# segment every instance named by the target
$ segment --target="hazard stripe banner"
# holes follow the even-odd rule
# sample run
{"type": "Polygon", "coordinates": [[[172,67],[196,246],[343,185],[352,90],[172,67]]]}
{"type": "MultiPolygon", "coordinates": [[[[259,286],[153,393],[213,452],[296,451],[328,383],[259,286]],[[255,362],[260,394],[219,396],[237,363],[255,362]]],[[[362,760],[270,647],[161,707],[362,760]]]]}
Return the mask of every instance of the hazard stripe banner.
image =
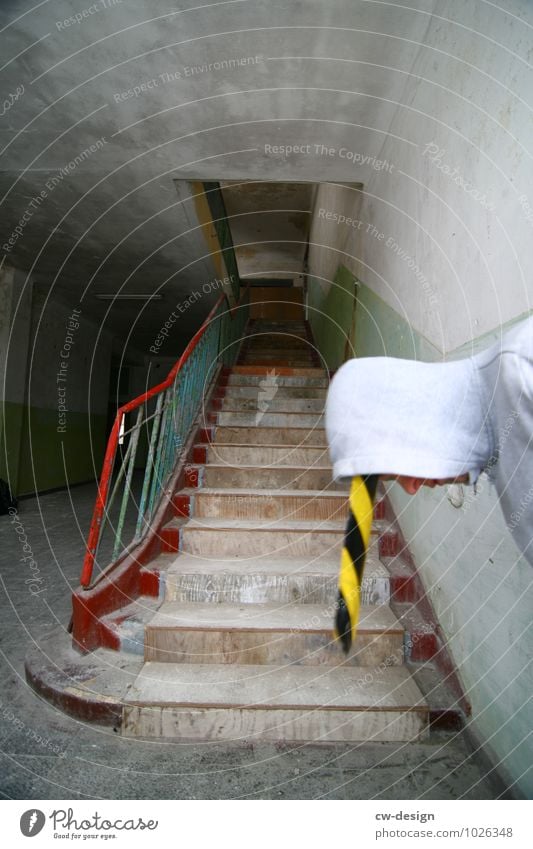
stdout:
{"type": "Polygon", "coordinates": [[[373,514],[373,506],[378,480],[377,474],[367,476],[355,476],[352,480],[349,499],[349,515],[341,558],[338,588],[339,592],[335,620],[335,634],[342,644],[343,649],[347,654],[355,638],[359,614],[361,589],[365,560],[369,544],[373,514]]]}

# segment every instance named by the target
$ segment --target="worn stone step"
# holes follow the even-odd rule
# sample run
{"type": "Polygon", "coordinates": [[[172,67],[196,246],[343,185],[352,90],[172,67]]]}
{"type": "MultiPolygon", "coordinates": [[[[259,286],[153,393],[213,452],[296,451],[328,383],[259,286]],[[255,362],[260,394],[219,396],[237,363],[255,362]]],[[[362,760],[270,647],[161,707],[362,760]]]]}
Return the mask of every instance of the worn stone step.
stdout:
{"type": "Polygon", "coordinates": [[[257,386],[246,386],[228,385],[225,392],[224,398],[240,399],[245,398],[257,398],[261,392],[265,390],[265,387],[274,385],[276,388],[276,398],[282,398],[293,399],[291,398],[322,399],[325,404],[327,389],[319,387],[295,386],[288,386],[278,385],[275,373],[269,380],[257,386]]]}
{"type": "Polygon", "coordinates": [[[311,446],[320,447],[327,451],[327,441],[324,428],[298,428],[266,427],[262,422],[260,426],[216,426],[214,444],[235,444],[287,446],[311,446]]]}
{"type": "MultiPolygon", "coordinates": [[[[321,369],[321,376],[312,376],[285,375],[276,369],[276,385],[287,387],[306,387],[327,388],[329,385],[329,379],[321,369]]],[[[268,370],[265,369],[263,373],[259,374],[247,373],[230,373],[227,379],[227,383],[229,387],[238,386],[258,386],[264,380],[268,370]]]]}
{"type": "MultiPolygon", "coordinates": [[[[317,366],[311,367],[293,367],[286,363],[281,365],[276,369],[280,376],[301,379],[305,381],[309,381],[328,378],[329,374],[325,369],[317,366]]],[[[231,370],[230,375],[252,376],[263,377],[272,371],[271,367],[264,365],[256,365],[249,364],[245,365],[234,365],[231,370]]]]}
{"type": "Polygon", "coordinates": [[[309,347],[310,343],[305,330],[298,328],[290,328],[286,330],[282,328],[263,329],[255,330],[247,336],[245,341],[248,346],[258,345],[259,346],[272,346],[297,345],[309,347]]]}
{"type": "Polygon", "coordinates": [[[316,465],[324,467],[330,465],[329,453],[327,448],[317,447],[284,446],[224,444],[217,442],[210,445],[207,450],[207,462],[237,466],[267,466],[285,465],[310,467],[316,465]]]}
{"type": "Polygon", "coordinates": [[[309,341],[301,332],[297,333],[286,333],[258,334],[246,341],[242,350],[247,353],[256,351],[261,352],[268,352],[277,351],[281,353],[288,353],[287,361],[291,352],[307,353],[313,349],[309,341]]]}
{"type": "MultiPolygon", "coordinates": [[[[218,555],[211,559],[180,553],[166,571],[166,601],[251,604],[275,602],[329,605],[337,596],[339,557],[286,558],[268,559],[264,557],[232,559],[225,560],[218,555]]],[[[388,572],[380,562],[374,547],[367,556],[361,591],[361,604],[366,605],[388,604],[390,600],[390,581],[388,572]]]]}
{"type": "Polygon", "coordinates": [[[311,367],[313,364],[311,357],[295,357],[280,351],[278,354],[262,355],[257,355],[253,353],[249,355],[245,354],[239,358],[239,363],[243,365],[263,365],[269,368],[278,368],[289,365],[294,368],[300,368],[311,367]]]}
{"type": "Polygon", "coordinates": [[[335,492],[318,493],[314,491],[271,490],[227,488],[213,489],[209,488],[184,489],[182,493],[190,497],[190,515],[196,518],[218,518],[276,520],[285,519],[293,521],[316,521],[329,520],[346,521],[348,514],[348,505],[347,494],[335,492]]]}
{"type": "Polygon", "coordinates": [[[202,467],[191,465],[190,470],[198,469],[200,485],[211,488],[226,487],[236,488],[310,490],[348,492],[348,487],[345,481],[333,481],[330,467],[314,467],[310,469],[300,466],[296,467],[286,466],[250,466],[237,468],[230,466],[210,463],[202,467]]]}
{"type": "MultiPolygon", "coordinates": [[[[143,655],[144,651],[145,627],[150,622],[161,603],[161,599],[147,596],[141,596],[129,604],[101,617],[101,627],[115,636],[118,642],[120,651],[128,654],[143,655]]],[[[161,555],[160,561],[168,560],[168,555],[161,555]]],[[[167,562],[164,569],[169,568],[167,562]]]]}
{"type": "Polygon", "coordinates": [[[260,520],[225,519],[209,519],[192,519],[181,527],[181,537],[180,550],[202,556],[210,556],[221,554],[226,557],[248,557],[256,555],[284,557],[316,556],[320,554],[340,555],[345,529],[345,521],[300,522],[291,522],[284,519],[267,523],[260,520]]]}
{"type": "Polygon", "coordinates": [[[257,426],[258,423],[265,427],[296,427],[305,428],[324,427],[324,416],[320,413],[291,413],[235,412],[218,412],[216,415],[216,424],[224,426],[257,426]]]}
{"type": "Polygon", "coordinates": [[[241,354],[241,362],[238,364],[243,364],[242,359],[249,359],[249,364],[260,363],[264,360],[274,359],[281,361],[282,365],[291,367],[297,364],[301,363],[303,367],[313,367],[312,352],[307,348],[296,348],[292,346],[286,347],[281,341],[277,347],[263,348],[258,346],[246,348],[241,354]]]}
{"type": "Polygon", "coordinates": [[[403,667],[393,667],[383,670],[364,670],[369,682],[363,676],[351,675],[347,681],[346,671],[340,668],[297,666],[275,667],[246,665],[236,666],[200,664],[164,664],[151,662],[145,664],[124,700],[122,734],[127,737],[171,738],[186,741],[206,740],[256,743],[260,741],[304,743],[309,742],[405,742],[426,739],[429,733],[428,708],[417,686],[403,667]]]}
{"type": "Polygon", "coordinates": [[[239,412],[248,411],[259,412],[263,414],[276,412],[295,413],[322,413],[324,410],[324,399],[313,399],[301,398],[297,399],[286,398],[268,397],[271,392],[261,389],[255,398],[245,398],[237,399],[231,396],[223,399],[222,406],[222,412],[233,411],[239,412]]]}
{"type": "Polygon", "coordinates": [[[145,660],[169,663],[287,664],[353,666],[401,665],[403,661],[403,630],[387,605],[361,606],[357,635],[349,654],[345,655],[333,634],[333,627],[336,605],[336,595],[328,605],[291,603],[229,604],[164,602],[145,629],[145,660]]]}
{"type": "MultiPolygon", "coordinates": [[[[245,357],[238,361],[244,365],[251,364],[257,365],[259,362],[267,368],[281,368],[287,365],[289,361],[281,356],[279,357],[273,357],[270,359],[258,360],[254,357],[249,359],[245,357]]],[[[302,369],[304,367],[305,363],[300,362],[294,366],[302,369]]]]}
{"type": "Polygon", "coordinates": [[[278,321],[262,319],[254,319],[250,321],[247,330],[247,335],[253,338],[253,335],[257,333],[282,333],[287,332],[291,333],[296,332],[306,333],[306,326],[305,322],[296,320],[290,321],[278,321]]]}
{"type": "Polygon", "coordinates": [[[280,334],[278,337],[266,339],[265,337],[261,337],[252,341],[247,343],[243,348],[243,352],[247,354],[270,354],[274,353],[280,356],[285,356],[286,362],[289,365],[293,354],[300,355],[307,355],[314,350],[307,340],[293,336],[280,334]]]}

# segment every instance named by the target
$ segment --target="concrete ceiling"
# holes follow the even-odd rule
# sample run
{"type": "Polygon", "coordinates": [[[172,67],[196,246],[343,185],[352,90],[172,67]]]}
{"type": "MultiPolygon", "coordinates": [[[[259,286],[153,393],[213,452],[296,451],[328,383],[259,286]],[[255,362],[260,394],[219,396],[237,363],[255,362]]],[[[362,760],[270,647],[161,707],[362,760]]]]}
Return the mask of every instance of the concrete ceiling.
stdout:
{"type": "Polygon", "coordinates": [[[314,189],[314,185],[310,183],[297,183],[241,182],[222,182],[222,191],[231,230],[240,275],[242,279],[265,278],[293,278],[303,273],[306,248],[308,239],[314,189]]]}
{"type": "MultiPolygon", "coordinates": [[[[162,291],[166,300],[145,310],[138,324],[134,344],[142,351],[168,313],[168,308],[209,279],[214,271],[190,196],[187,179],[250,180],[273,182],[365,181],[370,169],[361,159],[379,155],[397,104],[428,24],[428,15],[414,15],[403,4],[269,0],[233,0],[192,8],[183,0],[97,0],[92,5],[68,0],[3,0],[0,11],[3,92],[11,94],[0,131],[1,246],[7,244],[24,214],[28,219],[7,252],[7,261],[32,273],[39,286],[58,287],[74,305],[85,291],[86,308],[103,320],[102,305],[89,296],[98,291],[162,291]],[[32,199],[44,192],[41,204],[31,210],[32,199]],[[176,196],[175,180],[181,180],[181,196],[176,196]]],[[[266,224],[266,190],[248,189],[239,196],[251,211],[254,203],[262,203],[258,237],[281,231],[282,215],[266,224]]],[[[286,200],[300,211],[286,218],[283,232],[304,235],[305,188],[285,189],[286,200]]],[[[106,320],[106,326],[122,340],[135,321],[137,306],[120,305],[106,320]]],[[[185,339],[215,298],[206,298],[189,312],[181,327],[185,339]]],[[[301,246],[283,254],[289,267],[301,262],[301,246]]],[[[253,247],[244,267],[251,273],[261,270],[253,247]]],[[[251,238],[235,223],[237,240],[251,238]]]]}

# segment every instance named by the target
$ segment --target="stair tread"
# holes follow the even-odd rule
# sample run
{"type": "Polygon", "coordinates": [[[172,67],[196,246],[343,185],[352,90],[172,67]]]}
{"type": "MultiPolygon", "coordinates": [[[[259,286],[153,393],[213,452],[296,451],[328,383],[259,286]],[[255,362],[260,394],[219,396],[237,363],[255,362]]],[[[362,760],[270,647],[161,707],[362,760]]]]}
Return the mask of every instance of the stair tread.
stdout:
{"type": "MultiPolygon", "coordinates": [[[[247,431],[253,429],[254,431],[257,429],[263,431],[275,431],[280,430],[280,425],[264,425],[262,424],[257,426],[245,425],[220,425],[219,430],[240,430],[247,431]]],[[[313,426],[313,432],[323,432],[324,436],[324,445],[328,445],[325,439],[325,427],[313,426]]],[[[293,430],[304,431],[308,433],[310,429],[307,427],[300,427],[292,426],[287,430],[293,430]]],[[[244,444],[256,444],[260,445],[264,443],[241,443],[244,444]]],[[[310,443],[310,447],[314,447],[314,443],[310,443]]]]}
{"type": "MultiPolygon", "coordinates": [[[[241,558],[237,559],[233,557],[226,560],[220,557],[210,559],[184,553],[180,553],[166,569],[167,578],[177,577],[194,574],[199,575],[211,574],[220,572],[229,575],[247,575],[258,574],[281,575],[319,575],[336,578],[339,570],[339,557],[317,557],[314,561],[307,558],[275,558],[269,557],[241,558]]],[[[389,578],[389,574],[386,568],[382,565],[374,552],[369,552],[365,564],[365,576],[389,578]]]]}
{"type": "Polygon", "coordinates": [[[210,466],[228,466],[232,469],[284,469],[312,469],[331,470],[331,464],[325,464],[312,463],[308,466],[300,465],[298,466],[287,463],[274,463],[270,460],[268,463],[264,462],[252,463],[248,460],[243,463],[237,463],[233,460],[225,460],[219,457],[215,457],[221,462],[215,462],[207,460],[210,466]]]}
{"type": "MultiPolygon", "coordinates": [[[[209,447],[220,448],[256,448],[259,450],[266,448],[282,449],[286,451],[291,450],[309,449],[315,451],[327,451],[328,447],[327,444],[321,445],[294,445],[279,443],[243,443],[219,442],[216,439],[209,443],[209,447]]],[[[195,446],[204,447],[205,443],[195,443],[195,446]]]]}
{"type": "MultiPolygon", "coordinates": [[[[325,608],[323,604],[279,603],[262,603],[252,604],[240,603],[182,602],[168,601],[164,602],[147,626],[148,630],[165,629],[177,630],[234,629],[240,631],[257,631],[290,632],[296,629],[303,632],[332,633],[334,612],[332,599],[331,610],[325,608]]],[[[361,605],[358,629],[358,634],[371,633],[403,634],[403,628],[387,605],[361,605]]]]}
{"type": "MultiPolygon", "coordinates": [[[[268,419],[273,427],[289,427],[300,426],[308,430],[315,426],[316,423],[324,420],[324,414],[320,412],[277,412],[267,411],[261,414],[261,421],[268,419]]],[[[227,411],[223,409],[212,414],[217,416],[217,424],[224,426],[230,426],[238,424],[240,422],[242,426],[255,426],[255,421],[256,411],[252,410],[244,411],[227,411]]]]}
{"type": "MultiPolygon", "coordinates": [[[[306,465],[285,465],[281,466],[278,464],[259,464],[255,465],[251,464],[245,464],[237,466],[226,463],[208,463],[209,469],[228,469],[237,468],[241,470],[249,469],[254,470],[260,469],[269,470],[293,470],[302,472],[309,471],[331,471],[331,465],[314,465],[310,467],[306,465]]],[[[192,468],[207,465],[202,463],[193,464],[188,464],[192,468]]]]}
{"type": "MultiPolygon", "coordinates": [[[[316,367],[302,367],[281,366],[285,370],[280,372],[280,376],[320,377],[324,378],[328,376],[325,369],[316,367]]],[[[263,364],[257,365],[251,364],[232,366],[230,374],[235,375],[262,374],[266,372],[268,367],[263,364]]]]}
{"type": "Polygon", "coordinates": [[[300,520],[292,521],[284,519],[262,520],[258,519],[220,518],[203,517],[197,519],[191,518],[186,524],[181,526],[183,531],[194,530],[207,531],[211,530],[276,531],[332,532],[343,532],[346,526],[346,521],[322,520],[300,520]]]}
{"type": "Polygon", "coordinates": [[[347,710],[368,709],[402,711],[408,710],[427,711],[428,707],[422,694],[407,670],[403,666],[376,670],[371,683],[365,683],[364,676],[358,676],[356,670],[350,669],[350,681],[346,680],[346,670],[342,667],[310,667],[291,665],[280,667],[256,665],[198,664],[172,664],[157,662],[146,662],[124,700],[125,705],[147,705],[201,707],[259,707],[265,709],[327,709],[347,710]]]}
{"type": "Polygon", "coordinates": [[[180,490],[178,494],[199,497],[203,495],[214,496],[249,496],[261,496],[266,498],[279,496],[308,498],[311,500],[318,498],[325,498],[330,499],[334,498],[341,499],[347,502],[348,498],[348,489],[345,493],[338,490],[303,490],[256,488],[206,487],[202,486],[201,488],[185,488],[180,490]]]}
{"type": "Polygon", "coordinates": [[[269,402],[262,399],[245,399],[239,402],[236,398],[231,397],[224,399],[220,412],[265,412],[288,413],[292,414],[299,413],[318,413],[322,414],[324,410],[324,404],[323,399],[273,399],[269,402]],[[292,409],[288,405],[287,408],[278,406],[282,400],[284,405],[290,400],[296,401],[292,409]],[[314,409],[297,409],[297,407],[303,407],[307,404],[313,405],[317,400],[321,405],[316,404],[314,409]]]}

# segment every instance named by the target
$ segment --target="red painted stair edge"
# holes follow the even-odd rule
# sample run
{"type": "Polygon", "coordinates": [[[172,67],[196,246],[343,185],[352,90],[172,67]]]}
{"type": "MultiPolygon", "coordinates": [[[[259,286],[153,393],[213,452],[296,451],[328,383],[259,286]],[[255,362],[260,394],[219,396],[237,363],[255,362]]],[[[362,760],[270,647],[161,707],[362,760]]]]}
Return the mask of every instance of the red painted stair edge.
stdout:
{"type": "MultiPolygon", "coordinates": [[[[72,637],[74,647],[83,652],[88,652],[100,647],[119,650],[117,635],[102,621],[102,617],[129,604],[141,595],[158,597],[161,584],[159,570],[148,566],[160,553],[177,551],[179,547],[179,529],[165,527],[176,516],[188,515],[188,504],[176,495],[181,489],[199,486],[198,470],[192,466],[194,446],[200,442],[211,440],[214,432],[201,421],[191,432],[187,441],[184,457],[169,482],[168,489],[169,497],[161,503],[153,519],[153,525],[146,537],[136,548],[117,561],[112,571],[89,589],[78,588],[72,592],[72,637]]],[[[219,385],[220,374],[213,384],[211,394],[219,385]]],[[[212,400],[209,394],[207,404],[212,400]]]]}
{"type": "Polygon", "coordinates": [[[416,662],[431,660],[441,674],[465,716],[471,715],[472,710],[471,705],[466,696],[444,634],[417,569],[413,558],[404,539],[389,499],[385,495],[382,501],[384,517],[391,529],[380,538],[379,558],[394,558],[384,563],[390,574],[391,604],[393,608],[395,603],[409,603],[413,606],[416,620],[424,624],[419,630],[416,626],[409,633],[409,638],[413,645],[410,660],[416,662]],[[388,537],[386,543],[382,546],[382,537],[388,537]]]}

